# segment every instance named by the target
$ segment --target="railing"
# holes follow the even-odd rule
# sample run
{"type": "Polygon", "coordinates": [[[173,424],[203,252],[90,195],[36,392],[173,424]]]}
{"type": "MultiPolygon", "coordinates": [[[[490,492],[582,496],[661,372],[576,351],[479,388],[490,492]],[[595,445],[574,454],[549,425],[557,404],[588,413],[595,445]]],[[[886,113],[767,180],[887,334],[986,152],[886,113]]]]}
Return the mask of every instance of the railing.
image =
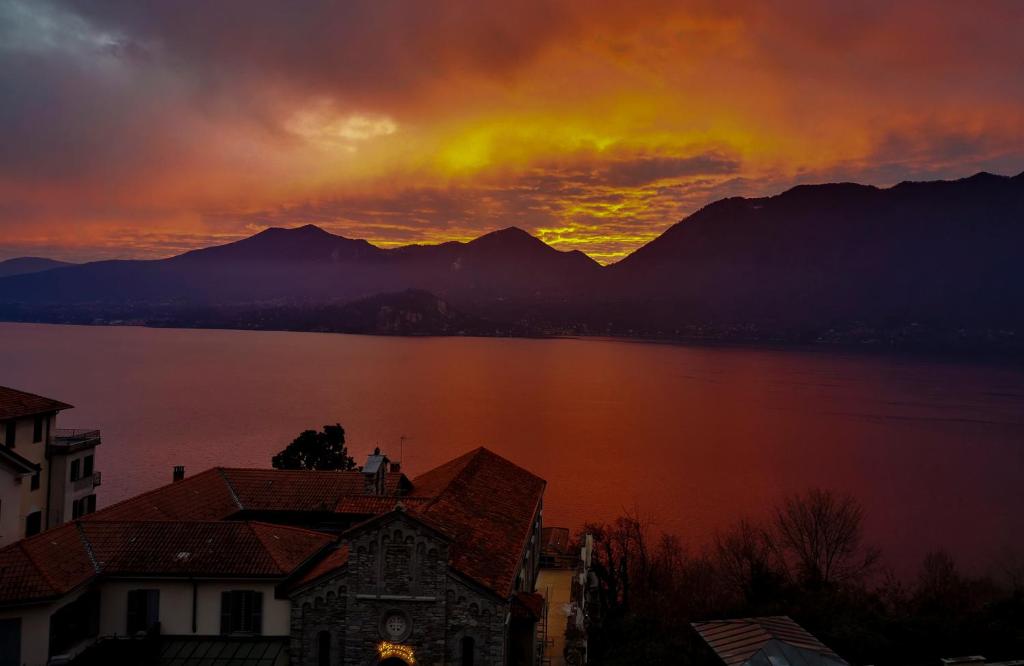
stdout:
{"type": "Polygon", "coordinates": [[[96,429],[74,429],[58,428],[54,430],[55,439],[62,440],[73,440],[77,441],[93,439],[98,439],[100,436],[100,430],[96,429]]]}
{"type": "Polygon", "coordinates": [[[98,486],[101,479],[99,472],[95,472],[89,475],[86,475],[78,479],[71,482],[73,491],[77,492],[86,489],[90,489],[98,486]]]}
{"type": "Polygon", "coordinates": [[[54,435],[52,447],[60,449],[92,444],[97,445],[101,443],[101,434],[99,429],[65,429],[59,428],[54,430],[54,435]]]}

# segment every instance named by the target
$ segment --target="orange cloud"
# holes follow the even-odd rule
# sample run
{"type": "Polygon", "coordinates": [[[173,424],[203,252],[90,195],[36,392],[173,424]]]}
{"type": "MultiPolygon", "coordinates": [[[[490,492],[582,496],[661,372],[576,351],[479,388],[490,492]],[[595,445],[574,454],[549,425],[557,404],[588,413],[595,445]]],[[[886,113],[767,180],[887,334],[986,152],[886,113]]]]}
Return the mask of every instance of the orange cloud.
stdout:
{"type": "Polygon", "coordinates": [[[604,263],[619,258],[705,203],[722,195],[766,195],[802,181],[848,179],[885,185],[902,179],[963,175],[979,169],[1018,173],[1024,166],[1023,5],[1009,0],[937,7],[926,1],[851,3],[792,0],[770,7],[758,2],[585,2],[467,3],[316,2],[300,10],[275,2],[228,0],[212,11],[203,3],[41,3],[13,0],[0,7],[0,73],[7,88],[0,104],[5,140],[0,148],[0,257],[43,252],[59,257],[159,256],[220,239],[237,238],[265,224],[316,224],[386,245],[465,238],[516,223],[560,248],[582,249],[604,263]]]}

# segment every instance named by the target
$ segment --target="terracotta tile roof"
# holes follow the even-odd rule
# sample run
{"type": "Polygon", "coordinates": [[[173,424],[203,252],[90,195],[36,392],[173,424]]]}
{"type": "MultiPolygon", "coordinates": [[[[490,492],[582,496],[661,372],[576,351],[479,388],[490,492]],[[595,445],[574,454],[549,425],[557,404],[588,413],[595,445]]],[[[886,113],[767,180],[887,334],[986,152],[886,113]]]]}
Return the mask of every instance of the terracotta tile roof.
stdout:
{"type": "Polygon", "coordinates": [[[785,666],[789,664],[804,666],[846,664],[842,659],[788,616],[768,616],[762,617],[692,623],[694,628],[723,662],[729,666],[749,664],[757,666],[785,666]]]}
{"type": "Polygon", "coordinates": [[[10,469],[18,474],[23,474],[32,473],[40,471],[40,465],[29,460],[20,455],[16,452],[5,446],[0,446],[0,464],[10,469]]]}
{"type": "MultiPolygon", "coordinates": [[[[366,497],[365,481],[361,471],[330,471],[255,469],[238,469],[224,468],[223,473],[244,509],[256,511],[334,511],[342,499],[349,496],[366,497]]],[[[390,495],[395,493],[403,477],[401,473],[387,473],[385,477],[385,488],[390,495]]]]}
{"type": "Polygon", "coordinates": [[[0,603],[21,602],[63,595],[97,575],[183,575],[285,577],[336,540],[332,535],[302,529],[254,522],[161,521],[80,521],[63,525],[0,550],[0,603]]]}
{"type": "Polygon", "coordinates": [[[349,553],[349,545],[344,543],[339,543],[336,547],[328,551],[326,555],[317,562],[289,585],[289,589],[297,589],[315,581],[324,576],[337,570],[347,564],[349,553]]]}
{"type": "Polygon", "coordinates": [[[545,602],[544,596],[536,593],[518,592],[512,597],[511,613],[513,617],[517,617],[529,619],[534,621],[539,620],[543,617],[543,609],[545,602]]]}
{"type": "Polygon", "coordinates": [[[399,498],[411,515],[417,515],[453,538],[452,565],[460,572],[504,597],[511,594],[522,556],[546,484],[542,479],[482,447],[425,473],[411,483],[400,473],[388,473],[386,486],[390,494],[405,488],[407,497],[366,495],[361,472],[288,471],[267,469],[216,468],[115,504],[83,518],[85,524],[100,521],[172,520],[228,520],[242,511],[329,511],[370,516],[392,511],[399,498]]]}
{"type": "Polygon", "coordinates": [[[532,530],[534,517],[539,507],[546,484],[544,480],[484,448],[479,448],[413,480],[414,492],[418,494],[432,492],[437,493],[436,499],[423,507],[412,507],[410,513],[421,513],[453,538],[451,549],[452,567],[505,598],[512,593],[524,550],[532,530]]]}
{"type": "Polygon", "coordinates": [[[0,603],[53,597],[60,596],[86,582],[96,574],[96,569],[82,541],[78,528],[75,524],[65,524],[28,539],[23,539],[0,550],[0,603]]]}
{"type": "MultiPolygon", "coordinates": [[[[365,495],[364,480],[360,472],[299,471],[263,469],[215,468],[123,501],[89,515],[83,520],[225,520],[242,511],[349,512],[369,515],[392,509],[397,498],[365,495]]],[[[401,473],[387,473],[385,487],[389,493],[395,493],[400,486],[407,487],[409,482],[401,473]]]]}
{"type": "Polygon", "coordinates": [[[193,520],[225,520],[241,509],[220,469],[214,468],[172,484],[167,485],[117,503],[84,517],[83,521],[193,520]]]}
{"type": "Polygon", "coordinates": [[[7,387],[0,386],[0,421],[5,420],[36,415],[72,408],[69,404],[34,394],[7,387]]]}

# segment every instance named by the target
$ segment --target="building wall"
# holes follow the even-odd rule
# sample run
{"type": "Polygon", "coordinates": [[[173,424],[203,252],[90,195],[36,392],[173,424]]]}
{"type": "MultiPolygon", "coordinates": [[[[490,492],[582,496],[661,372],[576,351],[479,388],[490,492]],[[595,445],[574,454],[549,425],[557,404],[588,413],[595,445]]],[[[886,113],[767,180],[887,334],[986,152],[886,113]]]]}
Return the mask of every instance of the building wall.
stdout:
{"type": "Polygon", "coordinates": [[[22,480],[19,475],[6,467],[0,467],[0,547],[7,545],[21,538],[24,528],[21,512],[22,484],[28,482],[28,479],[22,480]]]}
{"type": "MultiPolygon", "coordinates": [[[[46,446],[52,429],[53,415],[44,417],[42,442],[33,442],[34,426],[35,417],[17,419],[14,451],[19,455],[41,466],[40,483],[38,490],[32,490],[30,477],[26,477],[21,483],[17,509],[19,529],[16,538],[25,537],[25,520],[28,515],[36,511],[42,511],[42,526],[46,527],[46,505],[47,501],[49,462],[46,457],[46,446]]],[[[5,427],[0,432],[0,439],[5,439],[5,427]]],[[[4,440],[5,446],[10,444],[4,440]]]]}
{"type": "Polygon", "coordinates": [[[76,483],[70,480],[71,467],[72,461],[79,461],[79,470],[83,468],[85,457],[94,456],[94,471],[98,471],[95,446],[67,455],[54,455],[50,461],[53,467],[52,476],[53,491],[50,496],[52,504],[50,511],[50,526],[58,525],[73,519],[72,505],[74,501],[95,492],[95,489],[90,482],[81,481],[82,488],[75,490],[76,483]]]}
{"type": "MultiPolygon", "coordinates": [[[[165,635],[193,635],[192,622],[193,585],[190,581],[171,580],[148,580],[128,581],[118,580],[101,583],[101,636],[126,635],[128,591],[138,589],[159,589],[159,618],[161,625],[161,633],[165,635]]],[[[290,607],[288,599],[275,599],[274,594],[275,584],[263,581],[236,581],[228,583],[201,580],[197,585],[196,614],[197,630],[194,635],[220,635],[220,616],[221,592],[228,590],[250,590],[263,592],[263,636],[287,636],[290,632],[290,607]]]]}
{"type": "Polygon", "coordinates": [[[413,648],[417,665],[460,664],[462,636],[473,637],[477,656],[476,664],[503,664],[505,655],[505,625],[507,603],[452,574],[448,567],[449,551],[447,541],[422,524],[398,514],[394,514],[351,536],[348,565],[337,574],[292,596],[292,665],[317,664],[318,633],[331,631],[331,666],[365,666],[377,663],[379,646],[384,640],[413,648]],[[400,637],[389,636],[384,626],[385,620],[393,612],[407,618],[408,634],[400,637]]]}
{"type": "MultiPolygon", "coordinates": [[[[48,605],[35,605],[12,609],[0,609],[0,619],[21,618],[21,656],[22,666],[46,666],[49,658],[50,617],[66,605],[78,599],[88,588],[82,588],[48,605]]],[[[86,648],[93,641],[89,640],[64,653],[74,655],[86,648]]]]}

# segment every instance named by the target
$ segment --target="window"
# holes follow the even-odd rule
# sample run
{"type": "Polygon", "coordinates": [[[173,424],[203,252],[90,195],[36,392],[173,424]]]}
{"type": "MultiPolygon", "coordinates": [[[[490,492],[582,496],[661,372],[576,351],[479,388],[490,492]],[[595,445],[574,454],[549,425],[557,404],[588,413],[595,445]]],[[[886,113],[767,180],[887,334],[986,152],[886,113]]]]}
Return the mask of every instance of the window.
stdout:
{"type": "Polygon", "coordinates": [[[82,516],[95,512],[96,506],[96,497],[94,493],[72,501],[72,519],[74,520],[79,518],[82,516]]]}
{"type": "Polygon", "coordinates": [[[126,630],[128,635],[134,635],[140,633],[148,633],[156,627],[159,621],[159,590],[155,589],[128,590],[127,605],[126,630]]]}
{"type": "Polygon", "coordinates": [[[221,606],[221,634],[228,634],[241,633],[258,635],[262,633],[262,617],[263,593],[249,590],[222,591],[221,606]]]}
{"type": "Polygon", "coordinates": [[[40,472],[38,471],[32,475],[30,485],[30,489],[34,491],[39,489],[40,485],[40,472]]]}
{"type": "Polygon", "coordinates": [[[42,515],[41,511],[36,511],[27,515],[25,526],[25,536],[28,537],[37,534],[41,531],[41,521],[42,515]]]}
{"type": "Polygon", "coordinates": [[[461,666],[473,666],[475,654],[475,640],[471,637],[467,636],[462,638],[461,643],[461,666]]]}
{"type": "Polygon", "coordinates": [[[5,428],[5,442],[8,447],[15,448],[16,432],[16,423],[14,420],[6,421],[5,428]]]}
{"type": "Polygon", "coordinates": [[[94,455],[87,455],[83,460],[83,465],[82,474],[83,478],[92,476],[94,469],[94,455]]]}
{"type": "Polygon", "coordinates": [[[318,666],[331,666],[330,647],[331,649],[331,635],[329,631],[320,631],[317,636],[317,662],[318,666]]]}
{"type": "Polygon", "coordinates": [[[70,462],[70,481],[74,482],[81,478],[81,460],[77,459],[70,462]]]}
{"type": "Polygon", "coordinates": [[[38,416],[34,418],[33,431],[33,442],[35,443],[42,442],[43,436],[44,416],[38,416]]]}
{"type": "Polygon", "coordinates": [[[99,630],[100,600],[98,591],[94,589],[87,592],[74,601],[61,608],[50,617],[50,654],[58,654],[66,652],[88,638],[97,637],[99,630]]]}

